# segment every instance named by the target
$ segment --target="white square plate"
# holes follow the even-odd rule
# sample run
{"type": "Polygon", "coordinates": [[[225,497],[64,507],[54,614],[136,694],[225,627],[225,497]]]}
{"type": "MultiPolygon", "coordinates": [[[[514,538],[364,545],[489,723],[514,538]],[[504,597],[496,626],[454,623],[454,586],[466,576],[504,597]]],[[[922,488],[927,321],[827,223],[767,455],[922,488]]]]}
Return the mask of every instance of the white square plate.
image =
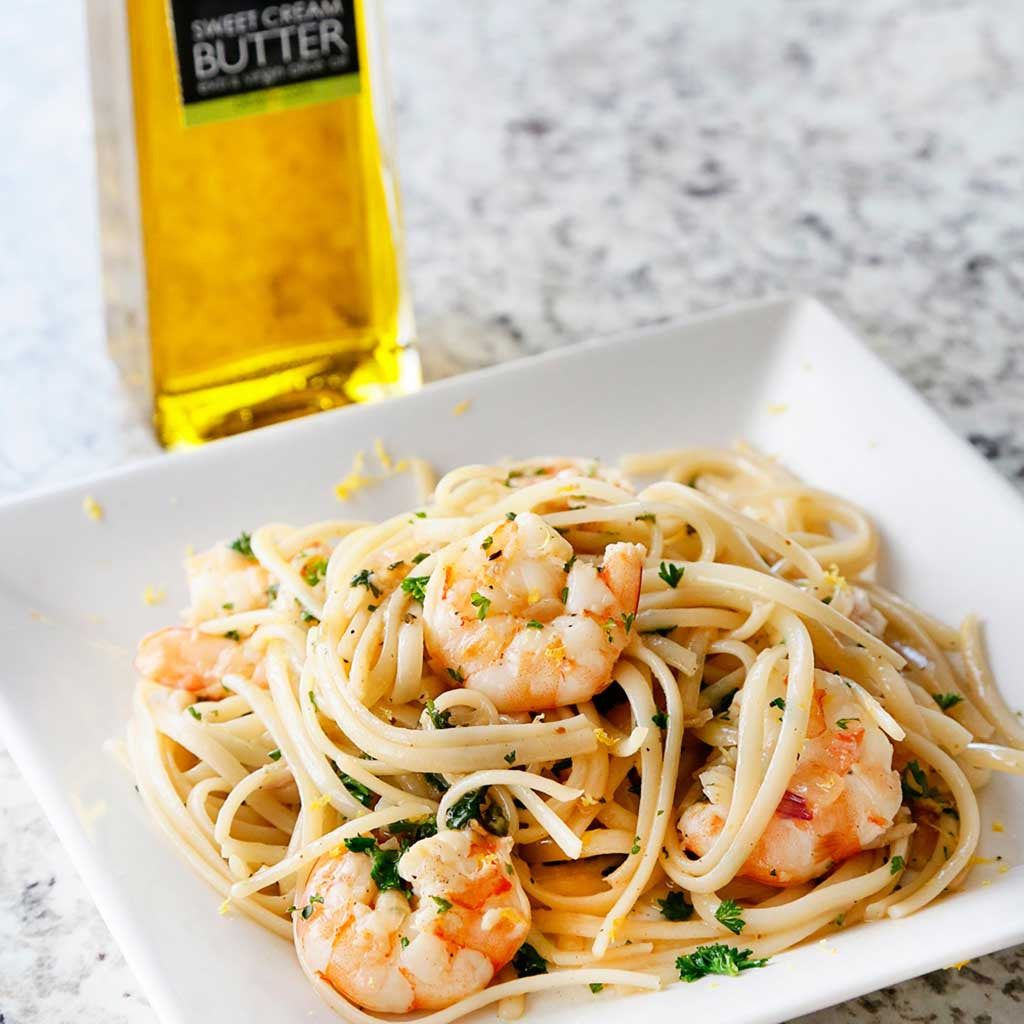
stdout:
{"type": "MultiPolygon", "coordinates": [[[[986,619],[992,662],[1011,705],[1024,704],[1024,679],[1019,670],[1019,615],[1024,603],[1024,509],[1016,495],[826,310],[812,301],[775,301],[613,338],[437,383],[406,399],[313,417],[146,463],[76,486],[0,506],[0,729],[159,1014],[166,1023],[277,1024],[335,1021],[302,977],[290,947],[238,915],[218,916],[219,897],[192,875],[149,821],[127,773],[100,748],[123,730],[133,683],[131,656],[138,635],[167,622],[186,602],[180,562],[187,543],[201,547],[264,521],[303,522],[332,515],[385,516],[415,503],[411,482],[403,476],[362,492],[342,511],[331,491],[358,451],[381,437],[395,455],[419,454],[439,467],[545,452],[613,457],[633,451],[746,438],[814,483],[860,502],[881,524],[885,540],[885,581],[948,621],[976,608],[986,619]],[[148,608],[141,599],[146,584],[167,587],[168,601],[148,608]],[[93,494],[107,513],[98,523],[82,514],[84,495],[93,494]],[[452,410],[467,398],[473,404],[463,417],[452,410]]],[[[984,855],[1001,855],[1010,871],[978,866],[967,889],[906,920],[855,927],[833,939],[775,957],[767,970],[621,999],[580,994],[553,997],[530,1010],[532,1024],[617,1017],[625,1022],[693,1019],[776,1022],[1024,939],[1024,869],[1020,868],[1024,821],[1024,781],[998,776],[984,794],[984,855]]]]}

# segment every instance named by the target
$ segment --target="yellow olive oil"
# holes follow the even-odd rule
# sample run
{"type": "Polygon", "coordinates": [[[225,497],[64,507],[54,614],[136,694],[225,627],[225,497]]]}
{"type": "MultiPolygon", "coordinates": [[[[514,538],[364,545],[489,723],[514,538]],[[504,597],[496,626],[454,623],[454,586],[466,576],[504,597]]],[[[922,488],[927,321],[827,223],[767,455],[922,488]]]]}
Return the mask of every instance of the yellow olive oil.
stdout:
{"type": "MultiPolygon", "coordinates": [[[[275,4],[225,0],[125,0],[133,112],[137,217],[144,274],[136,289],[123,288],[120,296],[144,294],[143,308],[137,317],[115,314],[111,347],[123,351],[126,331],[148,343],[148,373],[156,432],[165,446],[192,444],[321,409],[383,397],[419,386],[419,374],[402,271],[400,224],[391,162],[387,99],[382,82],[375,0],[312,0],[275,4]]],[[[104,249],[111,250],[110,232],[130,228],[133,217],[121,218],[120,228],[104,225],[104,249]]],[[[104,194],[104,160],[100,157],[100,192],[104,194]]]]}

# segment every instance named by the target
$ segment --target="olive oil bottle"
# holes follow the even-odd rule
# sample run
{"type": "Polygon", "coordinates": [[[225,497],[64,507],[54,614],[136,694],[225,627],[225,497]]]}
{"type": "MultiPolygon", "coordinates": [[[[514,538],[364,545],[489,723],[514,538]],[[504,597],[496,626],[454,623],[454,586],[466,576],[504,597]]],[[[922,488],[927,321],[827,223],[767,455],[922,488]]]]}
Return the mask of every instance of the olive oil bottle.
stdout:
{"type": "Polygon", "coordinates": [[[268,4],[252,0],[95,0],[89,12],[108,332],[112,352],[136,389],[151,397],[156,434],[165,446],[189,445],[319,409],[380,398],[419,386],[419,368],[403,274],[400,225],[376,0],[300,0],[268,4]]]}

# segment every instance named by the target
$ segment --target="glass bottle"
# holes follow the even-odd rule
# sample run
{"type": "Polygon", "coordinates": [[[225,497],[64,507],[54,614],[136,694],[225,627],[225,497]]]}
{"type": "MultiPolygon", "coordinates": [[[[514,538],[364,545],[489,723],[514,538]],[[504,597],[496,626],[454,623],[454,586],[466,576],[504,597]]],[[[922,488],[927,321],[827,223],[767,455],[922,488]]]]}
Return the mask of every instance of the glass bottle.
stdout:
{"type": "Polygon", "coordinates": [[[296,0],[279,4],[242,0],[95,0],[89,10],[108,334],[111,350],[136,391],[151,397],[156,434],[166,447],[193,444],[304,413],[407,391],[421,383],[403,274],[402,241],[377,0],[296,0]]]}

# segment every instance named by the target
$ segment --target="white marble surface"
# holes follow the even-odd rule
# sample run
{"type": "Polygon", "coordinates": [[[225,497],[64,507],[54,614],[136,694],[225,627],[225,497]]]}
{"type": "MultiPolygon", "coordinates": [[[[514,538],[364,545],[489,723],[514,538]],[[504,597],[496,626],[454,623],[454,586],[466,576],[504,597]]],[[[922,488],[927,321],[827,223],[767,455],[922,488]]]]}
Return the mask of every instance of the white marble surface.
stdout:
{"type": "MultiPolygon", "coordinates": [[[[412,280],[428,373],[435,376],[623,328],[778,291],[812,292],[834,307],[1016,486],[1024,488],[1024,17],[1019,0],[808,0],[730,0],[701,4],[460,0],[442,5],[388,0],[412,280]]],[[[23,6],[0,29],[0,495],[70,479],[153,451],[148,432],[134,417],[102,350],[89,116],[80,3],[58,2],[23,6]]],[[[155,1017],[8,756],[0,753],[0,1024],[151,1024],[155,1017]]],[[[806,1018],[803,1024],[863,1024],[879,1021],[1009,1024],[1024,1017],[1021,949],[892,988],[806,1018]]]]}

